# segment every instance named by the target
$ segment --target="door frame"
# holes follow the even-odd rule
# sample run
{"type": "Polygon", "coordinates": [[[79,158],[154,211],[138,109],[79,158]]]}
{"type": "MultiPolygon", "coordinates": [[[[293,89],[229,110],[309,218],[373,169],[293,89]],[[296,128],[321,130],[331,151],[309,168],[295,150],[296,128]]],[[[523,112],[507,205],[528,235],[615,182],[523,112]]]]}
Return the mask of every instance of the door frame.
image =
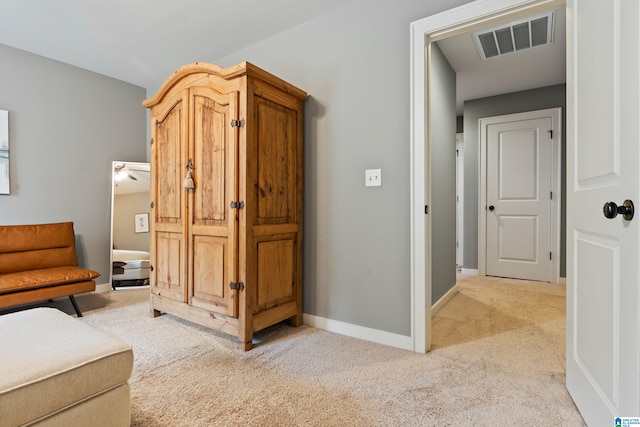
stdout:
{"type": "MultiPolygon", "coordinates": [[[[431,341],[431,327],[432,285],[430,276],[431,266],[431,221],[426,208],[430,203],[430,191],[431,182],[429,162],[430,143],[428,137],[429,118],[428,114],[429,102],[428,89],[430,48],[431,42],[482,27],[506,18],[513,18],[556,6],[564,4],[565,0],[477,0],[410,23],[410,257],[411,339],[413,351],[423,353],[430,349],[431,341]]],[[[571,42],[569,33],[567,43],[571,42]]],[[[567,85],[573,83],[567,80],[567,85]]]]}
{"type": "Polygon", "coordinates": [[[464,133],[457,133],[456,136],[456,217],[456,262],[459,268],[464,268],[464,133]]]}
{"type": "Polygon", "coordinates": [[[552,258],[550,277],[551,283],[560,283],[560,237],[561,199],[562,195],[560,179],[561,171],[562,123],[562,111],[561,107],[552,108],[490,117],[481,118],[479,122],[480,133],[479,138],[480,147],[479,154],[480,166],[479,164],[478,215],[478,268],[480,276],[486,276],[487,218],[486,206],[487,202],[487,146],[486,129],[488,125],[509,121],[524,120],[529,119],[551,117],[555,124],[553,128],[555,135],[552,139],[551,187],[553,194],[551,201],[550,226],[551,232],[550,248],[555,257],[552,258]]]}

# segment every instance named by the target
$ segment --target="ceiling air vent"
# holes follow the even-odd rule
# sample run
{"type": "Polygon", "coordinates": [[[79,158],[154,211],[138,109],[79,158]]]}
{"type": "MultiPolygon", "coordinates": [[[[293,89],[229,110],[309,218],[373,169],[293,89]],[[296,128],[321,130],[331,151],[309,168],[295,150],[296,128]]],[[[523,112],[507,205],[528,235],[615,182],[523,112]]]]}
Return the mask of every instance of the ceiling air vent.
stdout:
{"type": "Polygon", "coordinates": [[[554,16],[554,12],[552,11],[544,15],[537,15],[534,17],[489,29],[482,30],[473,34],[474,39],[483,60],[531,48],[548,44],[552,42],[554,16]]]}

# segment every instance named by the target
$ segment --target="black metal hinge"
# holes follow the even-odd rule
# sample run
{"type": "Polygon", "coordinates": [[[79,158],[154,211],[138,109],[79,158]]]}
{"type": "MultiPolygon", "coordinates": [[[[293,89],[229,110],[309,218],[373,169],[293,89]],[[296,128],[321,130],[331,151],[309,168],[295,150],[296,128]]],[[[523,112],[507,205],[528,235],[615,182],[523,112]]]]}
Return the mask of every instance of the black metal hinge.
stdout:
{"type": "Polygon", "coordinates": [[[152,137],[150,140],[150,145],[153,145],[154,144],[154,140],[152,137]]]}
{"type": "Polygon", "coordinates": [[[242,282],[230,282],[230,286],[229,284],[231,290],[237,290],[241,291],[244,290],[244,283],[242,282]]]}
{"type": "Polygon", "coordinates": [[[239,202],[232,201],[230,204],[231,209],[243,209],[245,205],[243,201],[239,202]]]}
{"type": "Polygon", "coordinates": [[[553,130],[549,130],[548,132],[551,139],[553,139],[553,130]]]}
{"type": "Polygon", "coordinates": [[[244,120],[240,119],[242,120],[231,120],[231,127],[243,127],[244,125],[244,120]]]}
{"type": "Polygon", "coordinates": [[[425,205],[425,214],[429,214],[427,213],[429,212],[428,205],[425,205]]]}

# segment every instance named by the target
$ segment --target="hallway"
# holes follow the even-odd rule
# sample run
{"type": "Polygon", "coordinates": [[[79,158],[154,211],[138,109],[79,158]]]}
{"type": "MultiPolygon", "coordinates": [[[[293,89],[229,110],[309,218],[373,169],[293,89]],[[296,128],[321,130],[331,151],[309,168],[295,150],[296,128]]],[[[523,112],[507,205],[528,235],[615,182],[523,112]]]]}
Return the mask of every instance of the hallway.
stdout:
{"type": "MultiPolygon", "coordinates": [[[[447,385],[456,395],[456,405],[481,405],[483,411],[495,411],[495,419],[503,419],[500,412],[510,407],[519,407],[525,419],[528,412],[534,417],[544,413],[549,415],[555,425],[576,426],[584,425],[578,412],[565,387],[565,341],[566,333],[565,286],[547,283],[491,277],[469,276],[457,274],[459,292],[433,317],[431,356],[446,358],[464,370],[447,379],[447,385]],[[483,396],[483,401],[465,402],[464,395],[475,397],[483,396]]],[[[541,422],[532,418],[529,426],[541,422]]]]}

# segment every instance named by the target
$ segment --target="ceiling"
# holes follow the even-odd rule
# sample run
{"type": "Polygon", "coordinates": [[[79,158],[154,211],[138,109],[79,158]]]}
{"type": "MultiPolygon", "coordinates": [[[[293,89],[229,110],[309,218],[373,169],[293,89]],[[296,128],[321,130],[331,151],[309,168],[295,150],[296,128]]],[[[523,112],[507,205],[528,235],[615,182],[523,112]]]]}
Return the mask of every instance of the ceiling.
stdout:
{"type": "MultiPolygon", "coordinates": [[[[354,0],[183,0],[158,4],[157,0],[111,0],[98,2],[93,0],[0,0],[0,43],[93,71],[149,89],[158,87],[173,71],[186,63],[201,61],[210,62],[339,8],[354,0]]],[[[564,7],[559,7],[555,22],[554,43],[482,62],[470,33],[439,41],[439,45],[457,73],[457,105],[460,113],[464,99],[472,99],[561,83],[565,82],[565,60],[564,7]]]]}
{"type": "Polygon", "coordinates": [[[114,194],[119,195],[133,193],[146,192],[150,192],[150,165],[147,163],[113,162],[114,170],[114,194]],[[119,179],[116,178],[116,172],[121,171],[125,173],[126,177],[119,179]]]}
{"type": "MultiPolygon", "coordinates": [[[[471,32],[459,35],[438,41],[438,45],[456,73],[457,87],[457,104],[458,114],[462,113],[463,101],[507,93],[565,83],[566,79],[566,24],[565,5],[553,8],[555,15],[552,43],[498,57],[482,60],[477,48],[471,32]]],[[[523,17],[517,20],[527,19],[523,17]]]]}
{"type": "Polygon", "coordinates": [[[187,0],[159,2],[155,0],[65,0],[61,1],[41,0],[0,0],[0,43],[57,60],[147,88],[157,87],[176,69],[187,63],[202,61],[210,62],[348,4],[351,0],[187,0]]]}

